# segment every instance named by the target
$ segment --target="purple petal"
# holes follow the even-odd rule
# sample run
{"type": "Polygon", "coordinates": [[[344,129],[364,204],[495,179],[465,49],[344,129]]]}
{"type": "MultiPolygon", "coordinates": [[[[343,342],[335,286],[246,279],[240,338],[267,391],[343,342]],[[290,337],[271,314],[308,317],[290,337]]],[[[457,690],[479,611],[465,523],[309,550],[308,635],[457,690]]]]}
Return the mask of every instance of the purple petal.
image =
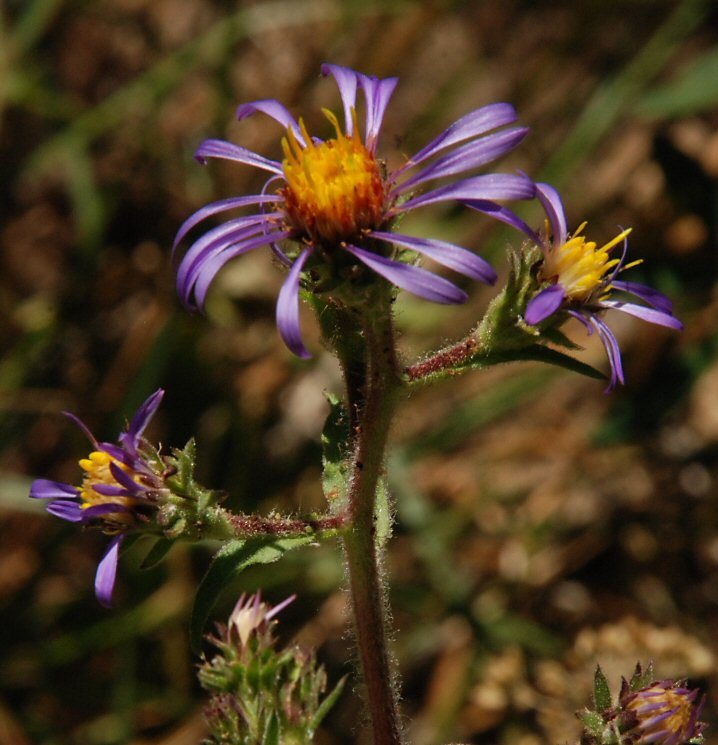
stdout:
{"type": "Polygon", "coordinates": [[[128,454],[125,449],[112,443],[102,442],[97,445],[98,450],[104,451],[112,457],[121,462],[126,462],[132,459],[128,458],[128,454]]]}
{"type": "Polygon", "coordinates": [[[302,342],[299,318],[299,285],[301,272],[306,261],[311,253],[310,249],[305,249],[295,260],[279,292],[276,308],[276,319],[279,332],[286,345],[294,354],[303,359],[307,359],[311,356],[302,342]]]}
{"type": "Polygon", "coordinates": [[[78,502],[68,500],[64,499],[60,499],[49,503],[46,508],[47,512],[57,517],[67,521],[76,523],[84,521],[84,510],[82,510],[78,502]]]}
{"type": "Polygon", "coordinates": [[[194,213],[184,221],[177,233],[172,248],[173,255],[176,248],[189,231],[201,221],[210,216],[220,212],[255,204],[261,204],[272,203],[282,201],[281,195],[263,195],[254,195],[247,197],[237,197],[220,200],[206,205],[194,213]]]}
{"type": "Polygon", "coordinates": [[[612,332],[602,320],[592,314],[589,319],[592,324],[597,330],[607,354],[611,369],[611,375],[610,382],[604,392],[609,393],[616,388],[617,383],[625,384],[621,357],[620,348],[616,339],[612,332]]]}
{"type": "Polygon", "coordinates": [[[133,496],[129,494],[126,488],[116,485],[102,484],[98,483],[92,485],[93,491],[94,491],[103,496],[110,497],[117,497],[121,496],[124,497],[133,496]]]}
{"type": "Polygon", "coordinates": [[[492,285],[497,280],[497,274],[488,262],[481,257],[462,247],[444,241],[420,238],[405,235],[373,231],[369,235],[374,238],[408,248],[429,257],[438,263],[473,279],[492,285]]]}
{"type": "Polygon", "coordinates": [[[391,260],[352,245],[346,245],[345,249],[355,256],[367,266],[393,284],[414,294],[437,303],[446,304],[457,304],[465,302],[468,296],[463,291],[447,280],[428,271],[411,265],[391,260]]]}
{"type": "Polygon", "coordinates": [[[510,209],[493,202],[486,200],[470,200],[463,202],[466,206],[496,219],[524,233],[531,240],[537,244],[541,244],[539,238],[535,231],[534,231],[510,209]]]}
{"type": "Polygon", "coordinates": [[[258,111],[270,117],[276,121],[285,129],[291,129],[296,138],[302,146],[306,145],[296,120],[284,105],[278,101],[273,99],[266,99],[247,103],[240,105],[236,111],[236,117],[240,121],[252,115],[258,111]]]}
{"type": "Polygon", "coordinates": [[[122,504],[113,502],[106,502],[93,505],[82,509],[83,520],[86,522],[109,514],[126,513],[132,512],[130,508],[122,504]]]}
{"type": "Polygon", "coordinates": [[[400,214],[414,209],[418,207],[445,201],[451,201],[507,199],[532,199],[535,195],[535,186],[531,180],[523,174],[487,174],[465,179],[439,188],[413,198],[393,209],[390,214],[400,214]]]}
{"type": "Polygon", "coordinates": [[[282,174],[282,168],[280,163],[270,160],[237,145],[225,141],[214,139],[208,139],[201,143],[195,153],[195,157],[200,163],[204,164],[207,158],[214,158],[225,159],[250,165],[278,174],[282,174]]]}
{"type": "Polygon", "coordinates": [[[70,484],[44,479],[37,479],[33,481],[30,489],[29,496],[36,499],[76,499],[79,493],[78,489],[70,484]]]}
{"type": "Polygon", "coordinates": [[[401,194],[421,183],[430,180],[468,171],[482,166],[501,157],[519,144],[530,130],[526,128],[511,128],[468,143],[457,148],[420,171],[405,182],[392,191],[397,194],[401,194]]]}
{"type": "Polygon", "coordinates": [[[366,125],[365,140],[368,150],[373,153],[376,148],[376,144],[387,104],[398,82],[398,78],[393,77],[380,80],[375,77],[358,74],[358,78],[363,90],[366,102],[366,125]]]}
{"type": "Polygon", "coordinates": [[[163,398],[165,391],[160,388],[148,397],[140,406],[131,421],[126,433],[127,437],[134,451],[139,439],[157,410],[163,398]]]}
{"type": "Polygon", "coordinates": [[[105,607],[109,607],[115,582],[119,551],[120,544],[123,536],[119,535],[113,538],[107,548],[98,566],[95,579],[95,591],[98,601],[105,607]]]}
{"type": "Polygon", "coordinates": [[[673,302],[662,293],[655,289],[645,285],[637,283],[624,281],[612,281],[611,285],[614,289],[626,292],[634,295],[645,301],[655,308],[666,313],[671,313],[673,308],[673,302]]]}
{"type": "Polygon", "coordinates": [[[230,247],[204,261],[197,267],[197,271],[188,279],[185,289],[188,298],[194,292],[196,306],[201,309],[204,305],[207,292],[217,273],[228,261],[242,254],[272,242],[282,240],[290,236],[292,231],[276,231],[271,233],[267,233],[230,247]]]}
{"type": "MultiPolygon", "coordinates": [[[[259,232],[267,232],[273,225],[271,219],[280,213],[269,213],[246,216],[229,221],[212,229],[194,242],[188,249],[178,267],[176,281],[177,288],[187,287],[189,283],[189,277],[198,269],[200,264],[217,253],[245,239],[249,239],[259,232]]],[[[185,297],[181,291],[180,295],[185,297]]]]}
{"type": "Polygon", "coordinates": [[[545,183],[536,183],[536,195],[544,208],[550,224],[553,237],[554,245],[558,246],[564,244],[567,239],[567,229],[565,213],[560,196],[555,188],[545,183]]]}
{"type": "Polygon", "coordinates": [[[345,121],[345,133],[350,137],[353,133],[353,122],[351,110],[356,108],[357,73],[349,68],[337,65],[325,63],[321,67],[321,74],[324,76],[331,74],[334,78],[339,89],[343,104],[345,121]]]}
{"type": "Polygon", "coordinates": [[[463,116],[451,125],[430,143],[412,157],[407,164],[400,169],[402,171],[419,163],[454,144],[486,133],[501,126],[515,122],[517,118],[515,110],[509,103],[495,103],[480,108],[463,116]]]}
{"type": "Polygon", "coordinates": [[[113,461],[110,465],[110,470],[113,477],[125,490],[135,495],[139,492],[146,491],[144,487],[136,482],[128,473],[115,463],[113,461]]]}
{"type": "Polygon", "coordinates": [[[536,325],[555,313],[561,307],[565,294],[565,289],[559,284],[554,284],[542,290],[528,302],[524,316],[527,323],[531,325],[536,325]]]}
{"type": "Polygon", "coordinates": [[[651,323],[676,330],[682,330],[683,326],[682,322],[674,316],[657,309],[651,308],[630,303],[626,303],[618,301],[606,300],[600,303],[601,307],[616,309],[651,323]]]}
{"type": "Polygon", "coordinates": [[[98,444],[96,439],[87,426],[75,415],[71,412],[63,411],[62,414],[73,422],[77,426],[78,426],[95,448],[97,448],[98,444]]]}
{"type": "Polygon", "coordinates": [[[269,621],[280,612],[296,599],[296,594],[292,594],[284,600],[275,606],[274,606],[266,613],[265,617],[265,621],[269,621]]]}
{"type": "Polygon", "coordinates": [[[589,336],[594,333],[594,328],[587,319],[581,312],[574,310],[568,310],[568,315],[569,315],[579,321],[585,328],[589,336]]]}

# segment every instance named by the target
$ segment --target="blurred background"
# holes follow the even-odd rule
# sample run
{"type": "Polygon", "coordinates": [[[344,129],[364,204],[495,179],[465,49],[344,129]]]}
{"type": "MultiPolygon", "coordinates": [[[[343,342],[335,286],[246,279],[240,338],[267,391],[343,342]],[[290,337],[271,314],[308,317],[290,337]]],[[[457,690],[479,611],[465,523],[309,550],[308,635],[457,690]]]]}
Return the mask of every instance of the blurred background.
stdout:
{"type": "MultiPolygon", "coordinates": [[[[156,570],[139,571],[143,551],[135,547],[122,557],[113,611],[98,606],[91,584],[106,538],[51,518],[26,497],[33,476],[76,482],[88,443],[58,412],[78,413],[101,439],[113,439],[138,404],[160,385],[168,392],[149,436],[169,447],[197,435],[203,483],[230,491],[229,506],[246,511],[321,509],[319,435],[327,410],[322,391],[340,389],[339,373],[308,312],[303,324],[313,359],[302,363],[286,350],[274,329],[274,303],[282,278],[266,251],[248,255],[221,273],[204,318],[185,314],[175,298],[169,248],[182,219],[210,200],[257,190],[265,179],[253,169],[219,162],[200,168],[192,151],[207,136],[227,138],[271,157],[280,156],[278,127],[263,117],[234,122],[237,103],[276,97],[322,135],[321,105],[341,109],[334,83],[319,78],[320,62],[330,61],[401,80],[386,117],[379,152],[397,164],[462,114],[490,101],[512,101],[531,135],[499,170],[521,169],[562,189],[571,228],[588,219],[588,235],[603,243],[629,225],[631,257],[646,259],[628,278],[652,284],[673,297],[686,329],[680,336],[616,313],[607,318],[623,347],[628,385],[606,397],[601,383],[537,364],[517,364],[465,376],[413,396],[400,413],[388,466],[398,522],[387,560],[408,730],[414,745],[454,742],[541,745],[576,741],[575,710],[586,703],[597,661],[616,688],[638,660],[654,662],[660,677],[685,677],[709,691],[705,719],[716,723],[718,629],[718,262],[718,9],[712,0],[639,0],[430,2],[139,0],[6,0],[0,6],[0,339],[0,744],[192,745],[203,738],[202,701],[188,644],[188,616],[197,582],[208,565],[212,546],[176,547],[156,570]]],[[[331,543],[246,572],[216,611],[225,618],[239,591],[262,587],[271,602],[297,591],[300,599],[282,613],[281,638],[317,646],[332,681],[352,670],[340,551],[331,543]]],[[[446,308],[404,297],[397,306],[401,345],[407,360],[463,335],[478,319],[496,290],[467,284],[472,299],[462,308],[446,308]]],[[[505,276],[505,248],[519,239],[474,213],[459,209],[418,215],[406,232],[445,238],[482,251],[505,276]]],[[[367,742],[353,683],[316,739],[320,743],[367,742]]],[[[584,348],[579,358],[606,370],[603,348],[579,327],[567,330],[584,348]]],[[[536,223],[540,215],[529,207],[521,214],[536,223]]],[[[718,743],[715,724],[706,739],[718,743]]]]}

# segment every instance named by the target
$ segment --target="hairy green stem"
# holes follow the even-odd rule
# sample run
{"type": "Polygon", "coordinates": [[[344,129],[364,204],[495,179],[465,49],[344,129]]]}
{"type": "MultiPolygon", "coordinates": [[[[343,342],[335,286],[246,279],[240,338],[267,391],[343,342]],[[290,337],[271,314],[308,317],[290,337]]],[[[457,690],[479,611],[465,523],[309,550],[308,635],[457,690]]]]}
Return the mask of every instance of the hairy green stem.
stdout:
{"type": "Polygon", "coordinates": [[[356,376],[347,378],[350,402],[361,402],[356,417],[353,464],[348,491],[349,522],[344,537],[357,643],[375,745],[399,745],[402,739],[392,664],[387,644],[387,624],[388,606],[382,574],[382,559],[376,537],[376,507],[377,489],[382,472],[388,434],[400,386],[391,321],[389,302],[382,309],[367,313],[362,322],[366,354],[366,372],[359,391],[350,389],[358,383],[356,376]]]}

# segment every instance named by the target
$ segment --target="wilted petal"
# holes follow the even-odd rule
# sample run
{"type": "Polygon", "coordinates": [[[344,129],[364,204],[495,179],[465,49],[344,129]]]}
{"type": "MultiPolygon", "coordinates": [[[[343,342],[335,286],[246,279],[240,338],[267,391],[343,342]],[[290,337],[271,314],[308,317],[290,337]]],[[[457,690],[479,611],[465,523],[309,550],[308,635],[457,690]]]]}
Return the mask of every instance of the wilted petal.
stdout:
{"type": "Polygon", "coordinates": [[[236,116],[239,121],[252,115],[258,111],[265,114],[279,123],[285,130],[290,128],[298,141],[304,146],[306,145],[296,120],[284,105],[274,99],[266,99],[247,103],[240,105],[236,111],[236,116]]]}
{"type": "Polygon", "coordinates": [[[92,444],[97,448],[98,444],[96,439],[89,429],[77,416],[70,412],[64,411],[61,413],[67,418],[71,420],[85,435],[92,444]]]}
{"type": "Polygon", "coordinates": [[[527,323],[531,325],[536,325],[552,315],[561,307],[565,294],[564,288],[558,284],[554,284],[542,290],[528,302],[524,316],[527,323]]]}
{"type": "Polygon", "coordinates": [[[95,579],[95,590],[98,601],[105,607],[109,607],[111,603],[112,594],[115,582],[119,552],[119,548],[123,537],[119,535],[113,538],[107,548],[98,566],[95,579]]]}
{"type": "Polygon", "coordinates": [[[439,188],[413,198],[393,209],[391,214],[399,214],[410,211],[418,207],[445,201],[487,200],[502,199],[532,199],[535,195],[535,187],[532,181],[526,176],[522,174],[487,174],[465,179],[439,188]]]}
{"type": "Polygon", "coordinates": [[[220,200],[206,205],[194,213],[184,221],[177,233],[172,248],[173,255],[176,248],[189,231],[207,217],[225,211],[250,205],[258,204],[275,203],[282,200],[282,197],[278,195],[272,195],[263,194],[244,197],[236,197],[220,200]]]}
{"type": "Polygon", "coordinates": [[[310,249],[305,249],[294,262],[280,290],[276,307],[276,318],[278,330],[288,348],[296,355],[301,358],[306,359],[311,356],[302,342],[299,318],[299,285],[301,272],[306,261],[310,255],[310,249]]]}
{"type": "Polygon", "coordinates": [[[204,164],[207,158],[225,159],[250,165],[278,174],[282,174],[282,168],[280,163],[273,161],[232,143],[215,139],[208,139],[201,143],[195,153],[195,157],[200,163],[204,164]]]}
{"type": "Polygon", "coordinates": [[[393,284],[414,294],[437,303],[446,304],[456,304],[465,302],[468,296],[463,291],[447,280],[423,269],[399,262],[393,261],[352,245],[346,245],[345,249],[354,255],[367,266],[393,284]]]}
{"type": "Polygon", "coordinates": [[[528,132],[528,128],[511,128],[482,138],[459,147],[426,167],[392,191],[397,194],[401,194],[423,182],[476,169],[501,157],[518,145],[524,138],[528,132]]]}
{"type": "Polygon", "coordinates": [[[641,319],[650,323],[662,326],[676,330],[682,330],[683,326],[682,322],[674,316],[657,309],[651,308],[630,303],[626,303],[618,301],[606,300],[601,302],[601,307],[616,309],[641,319]]]}
{"type": "Polygon", "coordinates": [[[75,499],[78,495],[78,489],[70,484],[44,479],[37,479],[33,481],[30,489],[29,496],[36,499],[75,499]]]}
{"type": "Polygon", "coordinates": [[[487,261],[464,248],[444,241],[420,238],[405,235],[374,231],[368,235],[380,240],[406,247],[412,250],[427,256],[438,263],[473,279],[492,285],[497,280],[497,274],[487,261]]]}
{"type": "Polygon", "coordinates": [[[550,224],[553,236],[554,245],[561,245],[565,243],[567,239],[567,229],[565,213],[561,199],[556,189],[548,184],[542,183],[536,183],[536,195],[544,208],[550,224]]]}
{"type": "Polygon", "coordinates": [[[321,72],[324,77],[330,74],[333,76],[339,89],[343,104],[345,121],[345,131],[348,136],[353,135],[353,121],[351,112],[352,108],[356,109],[357,76],[356,72],[348,68],[334,64],[324,63],[321,67],[321,72]]]}
{"type": "Polygon", "coordinates": [[[620,280],[618,281],[613,280],[610,285],[615,289],[635,295],[655,308],[666,313],[672,313],[673,305],[672,301],[659,291],[651,287],[642,284],[620,280]]]}
{"type": "Polygon", "coordinates": [[[412,157],[409,161],[401,170],[402,171],[421,162],[456,143],[484,134],[498,127],[515,122],[517,117],[514,107],[506,103],[495,103],[480,108],[465,115],[452,124],[430,143],[412,157]]]}

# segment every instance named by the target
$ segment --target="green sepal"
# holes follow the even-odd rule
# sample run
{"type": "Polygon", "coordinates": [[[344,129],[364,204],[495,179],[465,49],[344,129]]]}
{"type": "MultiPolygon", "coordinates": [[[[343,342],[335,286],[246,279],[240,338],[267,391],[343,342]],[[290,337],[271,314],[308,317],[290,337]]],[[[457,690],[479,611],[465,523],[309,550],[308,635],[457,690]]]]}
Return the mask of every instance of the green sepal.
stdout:
{"type": "Polygon", "coordinates": [[[612,701],[611,694],[607,679],[598,665],[594,676],[593,695],[594,703],[597,711],[602,712],[612,708],[612,701]]]}
{"type": "Polygon", "coordinates": [[[327,696],[323,700],[317,709],[309,725],[307,736],[312,737],[324,718],[337,701],[342,692],[348,676],[344,676],[327,696]]]}
{"type": "Polygon", "coordinates": [[[602,739],[604,730],[606,725],[602,717],[598,712],[585,709],[578,713],[578,717],[589,734],[600,740],[602,739]]]}
{"type": "Polygon", "coordinates": [[[288,551],[314,542],[312,536],[297,536],[287,537],[259,536],[244,540],[234,540],[227,543],[218,551],[200,584],[195,597],[190,627],[190,638],[192,649],[196,652],[200,652],[203,631],[210,614],[221,593],[230,582],[245,569],[254,564],[267,564],[276,561],[288,551]]]}
{"type": "Polygon", "coordinates": [[[323,469],[322,484],[325,497],[333,511],[339,511],[346,502],[347,484],[349,474],[346,453],[350,436],[348,418],[346,410],[338,396],[331,393],[325,393],[330,408],[330,412],[327,418],[321,437],[323,451],[322,458],[323,469]]]}
{"type": "Polygon", "coordinates": [[[159,538],[150,549],[140,564],[140,569],[144,570],[152,568],[161,562],[168,553],[174,544],[174,541],[164,538],[159,538]]]}
{"type": "Polygon", "coordinates": [[[651,663],[650,661],[644,671],[640,662],[638,662],[629,684],[629,688],[632,693],[648,686],[655,681],[655,675],[652,661],[651,663]]]}
{"type": "Polygon", "coordinates": [[[280,726],[279,719],[275,710],[268,720],[262,738],[262,745],[280,745],[280,726]]]}

